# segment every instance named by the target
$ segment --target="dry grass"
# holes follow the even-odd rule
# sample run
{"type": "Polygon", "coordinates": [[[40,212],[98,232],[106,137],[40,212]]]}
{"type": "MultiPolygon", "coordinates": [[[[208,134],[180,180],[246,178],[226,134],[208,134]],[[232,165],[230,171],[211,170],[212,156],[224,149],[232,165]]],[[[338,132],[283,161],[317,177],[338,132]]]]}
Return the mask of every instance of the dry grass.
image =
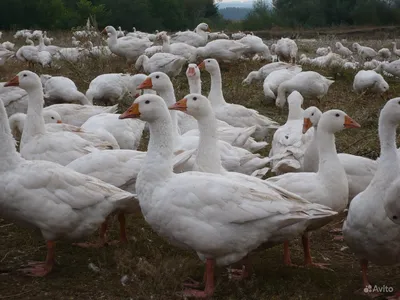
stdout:
{"type": "MultiPolygon", "coordinates": [[[[189,277],[200,279],[204,268],[194,252],[184,251],[171,246],[152,232],[141,215],[128,217],[128,245],[89,250],[77,248],[66,242],[58,242],[57,247],[57,266],[54,272],[45,278],[29,278],[21,275],[14,271],[27,260],[42,260],[46,252],[41,236],[32,231],[20,228],[6,221],[0,220],[0,299],[105,299],[109,300],[136,299],[179,299],[176,293],[182,290],[181,283],[189,277]],[[98,273],[87,266],[92,263],[101,269],[98,273]],[[125,275],[129,276],[125,285],[121,284],[121,278],[125,275]]],[[[364,299],[353,292],[361,286],[360,270],[357,260],[348,249],[343,249],[345,243],[333,241],[328,229],[335,225],[331,225],[312,234],[312,253],[316,261],[331,263],[332,271],[283,266],[281,246],[264,251],[259,251],[252,256],[254,273],[250,279],[241,283],[229,281],[226,270],[220,268],[216,281],[217,286],[214,299],[364,299]]],[[[375,158],[379,155],[379,147],[377,137],[377,118],[384,101],[378,97],[372,96],[359,97],[351,92],[353,73],[335,74],[319,70],[323,74],[336,77],[336,81],[331,87],[320,108],[324,110],[335,108],[342,109],[361,124],[363,128],[344,131],[337,136],[338,151],[344,151],[354,154],[375,158]]],[[[234,65],[222,65],[224,94],[228,102],[239,103],[256,109],[282,123],[286,120],[287,110],[280,111],[273,105],[264,105],[261,83],[254,84],[249,87],[242,86],[241,82],[251,70],[258,69],[262,64],[258,62],[242,62],[234,65]]],[[[110,72],[122,72],[126,67],[121,59],[114,58],[107,60],[90,60],[81,64],[62,64],[60,70],[35,68],[35,72],[40,73],[61,74],[69,77],[76,82],[80,90],[85,91],[90,81],[99,74],[110,72]]],[[[400,269],[392,267],[379,267],[371,265],[370,278],[374,284],[391,286],[400,290],[400,269]]],[[[26,68],[24,64],[16,62],[5,66],[0,71],[0,81],[8,80],[19,71],[26,68]]],[[[178,97],[184,96],[188,90],[186,79],[183,74],[173,81],[178,97]]],[[[295,263],[302,264],[302,249],[299,241],[292,241],[292,258],[295,263]]],[[[389,79],[392,98],[400,94],[400,82],[396,79],[389,79]]],[[[115,221],[109,233],[111,238],[118,238],[117,227],[115,221]]],[[[209,87],[209,75],[203,74],[203,85],[206,94],[209,87]]],[[[121,112],[130,104],[128,99],[120,108],[121,112]]],[[[316,103],[306,101],[305,107],[316,103]]],[[[64,38],[64,43],[69,43],[69,38],[64,38]]],[[[96,239],[96,233],[90,239],[96,239]]]]}

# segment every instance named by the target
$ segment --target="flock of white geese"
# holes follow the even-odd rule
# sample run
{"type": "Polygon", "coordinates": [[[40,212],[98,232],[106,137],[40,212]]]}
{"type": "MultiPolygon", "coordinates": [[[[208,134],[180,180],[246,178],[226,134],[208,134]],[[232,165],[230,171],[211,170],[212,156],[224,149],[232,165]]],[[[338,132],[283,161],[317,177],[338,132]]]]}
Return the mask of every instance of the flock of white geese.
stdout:
{"type": "MultiPolygon", "coordinates": [[[[121,56],[148,74],[103,74],[93,80],[85,94],[80,92],[73,81],[63,76],[38,75],[26,69],[0,86],[0,216],[22,225],[39,228],[47,244],[47,255],[44,262],[33,262],[19,271],[31,276],[44,276],[53,270],[55,259],[55,241],[60,239],[81,240],[100,228],[98,243],[77,243],[82,247],[101,247],[110,242],[106,237],[108,218],[117,214],[120,226],[120,242],[128,242],[124,215],[140,211],[155,232],[176,246],[193,250],[205,264],[204,290],[200,290],[201,283],[186,286],[183,295],[201,298],[211,297],[214,291],[214,266],[242,262],[243,268],[230,270],[232,278],[243,279],[249,275],[248,254],[257,248],[284,244],[284,264],[291,265],[289,241],[301,236],[304,249],[305,265],[326,268],[323,264],[313,262],[310,251],[309,232],[320,228],[332,221],[337,214],[349,209],[343,227],[343,239],[360,260],[364,288],[370,285],[367,275],[368,262],[380,265],[395,265],[400,263],[400,165],[396,141],[396,130],[400,121],[400,97],[387,101],[380,113],[379,122],[380,156],[378,160],[336,152],[335,132],[361,126],[343,111],[336,109],[322,112],[316,107],[302,108],[304,98],[322,99],[334,81],[313,71],[303,72],[301,66],[296,65],[298,48],[295,41],[283,38],[270,48],[279,60],[250,73],[243,83],[251,84],[253,80],[264,80],[263,88],[266,99],[281,107],[288,103],[289,111],[287,122],[281,126],[255,110],[225,101],[219,61],[232,61],[257,55],[257,59],[271,59],[271,52],[265,43],[257,49],[249,45],[260,38],[253,35],[236,36],[240,40],[232,40],[220,32],[208,43],[208,24],[202,23],[193,31],[180,32],[170,37],[166,32],[148,34],[135,31],[129,36],[111,26],[107,26],[108,42],[98,53],[121,56]],[[177,102],[170,76],[176,76],[187,63],[186,74],[190,89],[189,94],[177,102]],[[119,100],[128,94],[135,97],[133,104],[122,114],[116,113],[119,100]],[[201,69],[211,74],[211,87],[208,97],[202,95],[201,69]],[[253,153],[268,146],[265,138],[274,130],[269,158],[253,153]],[[150,130],[147,152],[137,151],[144,130],[150,130]],[[112,106],[95,106],[92,101],[107,100],[112,106]],[[162,46],[151,46],[150,38],[162,40],[162,46]],[[276,176],[262,180],[270,168],[276,176]],[[198,57],[205,58],[199,65],[194,64],[198,57]],[[51,104],[60,100],[67,103],[51,104]]],[[[354,87],[355,92],[370,91],[382,95],[390,88],[379,71],[398,76],[400,61],[385,62],[387,51],[376,51],[355,43],[354,48],[366,67],[375,64],[373,70],[362,70],[355,76],[354,87]]],[[[50,47],[51,40],[43,32],[18,31],[14,37],[38,36],[39,46],[23,46],[15,54],[6,41],[0,51],[7,62],[12,57],[32,63],[43,63],[43,57],[51,61],[65,49],[77,49],[77,53],[86,55],[95,48],[79,48],[77,37],[82,37],[86,32],[74,33],[75,48],[50,47]]],[[[338,41],[336,54],[329,47],[317,50],[317,58],[300,57],[300,63],[322,66],[359,67],[359,63],[345,60],[354,53],[338,41]]]]}

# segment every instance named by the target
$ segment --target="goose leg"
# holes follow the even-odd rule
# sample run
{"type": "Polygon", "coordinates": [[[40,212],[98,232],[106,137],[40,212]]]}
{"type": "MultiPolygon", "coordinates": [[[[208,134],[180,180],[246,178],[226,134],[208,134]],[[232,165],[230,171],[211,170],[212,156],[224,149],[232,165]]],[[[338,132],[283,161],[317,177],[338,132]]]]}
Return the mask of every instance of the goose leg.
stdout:
{"type": "Polygon", "coordinates": [[[231,269],[229,273],[230,278],[231,278],[234,280],[240,281],[245,279],[249,277],[251,274],[251,264],[248,255],[241,260],[242,266],[242,268],[240,269],[231,269]]]}
{"type": "Polygon", "coordinates": [[[309,235],[307,232],[302,235],[302,240],[304,255],[304,262],[305,266],[310,266],[319,268],[323,269],[332,270],[326,267],[326,266],[330,264],[318,263],[314,263],[311,256],[310,249],[309,235]]]}
{"type": "Polygon", "coordinates": [[[51,241],[47,241],[46,245],[47,247],[47,253],[46,260],[43,262],[29,262],[27,268],[19,269],[19,271],[20,271],[26,275],[36,277],[41,277],[45,276],[52,271],[55,261],[55,242],[51,241]]]}
{"type": "Polygon", "coordinates": [[[292,264],[290,252],[289,246],[289,242],[287,241],[285,241],[284,244],[284,264],[287,266],[294,266],[294,264],[292,264]]]}
{"type": "Polygon", "coordinates": [[[183,292],[184,297],[190,297],[201,298],[203,299],[211,297],[213,294],[215,289],[214,280],[214,276],[215,260],[213,259],[207,259],[206,262],[206,276],[205,289],[202,291],[194,289],[185,289],[183,292]]]}
{"type": "Polygon", "coordinates": [[[119,213],[121,214],[118,214],[118,218],[120,229],[120,239],[115,241],[107,242],[105,242],[109,245],[120,244],[118,243],[124,244],[128,242],[128,240],[126,234],[126,223],[125,216],[123,213],[119,213]]]}
{"type": "Polygon", "coordinates": [[[375,298],[382,295],[380,293],[374,292],[372,291],[372,287],[370,283],[369,282],[367,273],[368,271],[368,260],[364,259],[362,259],[361,258],[360,263],[362,274],[363,286],[360,293],[360,291],[358,291],[355,293],[361,294],[367,296],[371,298],[375,298]]]}
{"type": "Polygon", "coordinates": [[[106,234],[108,225],[108,221],[109,217],[107,217],[105,221],[102,224],[99,231],[99,241],[95,243],[88,243],[90,242],[82,243],[74,243],[73,245],[84,248],[101,248],[107,245],[108,244],[107,241],[106,234]]]}
{"type": "Polygon", "coordinates": [[[186,289],[187,288],[199,289],[201,286],[203,282],[205,284],[207,280],[207,269],[205,268],[203,276],[203,281],[202,283],[194,280],[190,278],[188,278],[188,280],[183,283],[183,285],[186,289]]]}

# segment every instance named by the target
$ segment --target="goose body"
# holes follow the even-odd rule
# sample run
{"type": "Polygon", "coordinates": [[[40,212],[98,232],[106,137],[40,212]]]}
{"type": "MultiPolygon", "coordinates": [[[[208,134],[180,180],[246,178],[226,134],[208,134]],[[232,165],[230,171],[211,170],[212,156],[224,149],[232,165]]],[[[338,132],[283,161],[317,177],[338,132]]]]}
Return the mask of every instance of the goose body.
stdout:
{"type": "Polygon", "coordinates": [[[290,64],[283,62],[273,62],[275,63],[270,63],[265,65],[262,67],[257,71],[253,71],[249,73],[247,77],[243,80],[243,84],[251,84],[253,80],[265,80],[266,77],[271,73],[278,70],[285,69],[295,70],[299,68],[298,66],[294,66],[290,64]]]}
{"type": "Polygon", "coordinates": [[[159,71],[167,74],[172,77],[179,75],[183,67],[186,62],[186,58],[169,53],[157,53],[149,58],[145,55],[140,55],[135,64],[135,69],[139,70],[143,67],[145,73],[151,73],[159,71]]]}
{"type": "Polygon", "coordinates": [[[354,92],[361,93],[369,90],[374,93],[381,95],[389,90],[389,86],[388,84],[381,75],[377,73],[373,70],[360,70],[356,75],[354,79],[353,86],[354,92]]]}
{"type": "Polygon", "coordinates": [[[344,46],[343,46],[341,42],[337,42],[335,45],[337,50],[336,50],[338,54],[345,58],[350,57],[353,53],[350,49],[344,46]]]}
{"type": "Polygon", "coordinates": [[[248,46],[233,40],[215,40],[210,42],[206,45],[202,47],[198,47],[195,54],[190,58],[190,61],[195,61],[197,57],[205,58],[207,57],[211,57],[218,60],[228,62],[239,60],[243,53],[251,48],[248,46]]]}
{"type": "Polygon", "coordinates": [[[271,72],[265,79],[263,83],[263,88],[264,94],[267,100],[275,100],[279,85],[288,80],[289,80],[302,71],[302,67],[293,67],[295,68],[286,69],[282,69],[271,72]]]}
{"type": "Polygon", "coordinates": [[[327,78],[316,72],[312,71],[308,71],[299,73],[290,79],[284,82],[279,86],[276,101],[276,106],[283,107],[286,102],[286,96],[295,90],[299,92],[304,98],[315,98],[320,99],[324,97],[327,93],[330,86],[334,81],[327,78]]]}
{"type": "Polygon", "coordinates": [[[175,33],[175,34],[171,36],[171,43],[185,43],[192,46],[197,47],[202,47],[207,44],[208,37],[207,32],[210,32],[210,29],[207,23],[200,23],[195,29],[194,31],[187,31],[175,33]]]}
{"type": "Polygon", "coordinates": [[[166,32],[161,32],[157,35],[157,39],[161,39],[163,43],[162,48],[162,52],[169,53],[178,56],[186,58],[188,61],[196,52],[196,47],[190,45],[186,43],[182,43],[178,42],[171,44],[170,43],[170,38],[167,34],[166,32]]]}

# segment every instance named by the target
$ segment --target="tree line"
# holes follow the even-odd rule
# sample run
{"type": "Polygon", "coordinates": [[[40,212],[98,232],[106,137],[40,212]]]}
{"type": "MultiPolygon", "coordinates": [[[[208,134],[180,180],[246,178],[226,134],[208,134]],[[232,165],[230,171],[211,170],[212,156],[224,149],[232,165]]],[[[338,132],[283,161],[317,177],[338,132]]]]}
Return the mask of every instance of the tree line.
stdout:
{"type": "Polygon", "coordinates": [[[251,30],[259,30],[268,29],[275,26],[296,28],[301,27],[305,28],[354,25],[379,25],[400,24],[400,0],[275,0],[271,2],[266,0],[256,0],[253,5],[253,9],[249,11],[243,20],[224,20],[218,9],[218,1],[212,0],[0,0],[0,29],[19,29],[23,28],[54,29],[68,29],[84,25],[89,16],[94,20],[100,29],[106,25],[120,26],[126,30],[132,30],[132,26],[138,29],[151,32],[157,29],[173,31],[179,30],[192,29],[200,22],[207,22],[214,29],[251,30]]]}

